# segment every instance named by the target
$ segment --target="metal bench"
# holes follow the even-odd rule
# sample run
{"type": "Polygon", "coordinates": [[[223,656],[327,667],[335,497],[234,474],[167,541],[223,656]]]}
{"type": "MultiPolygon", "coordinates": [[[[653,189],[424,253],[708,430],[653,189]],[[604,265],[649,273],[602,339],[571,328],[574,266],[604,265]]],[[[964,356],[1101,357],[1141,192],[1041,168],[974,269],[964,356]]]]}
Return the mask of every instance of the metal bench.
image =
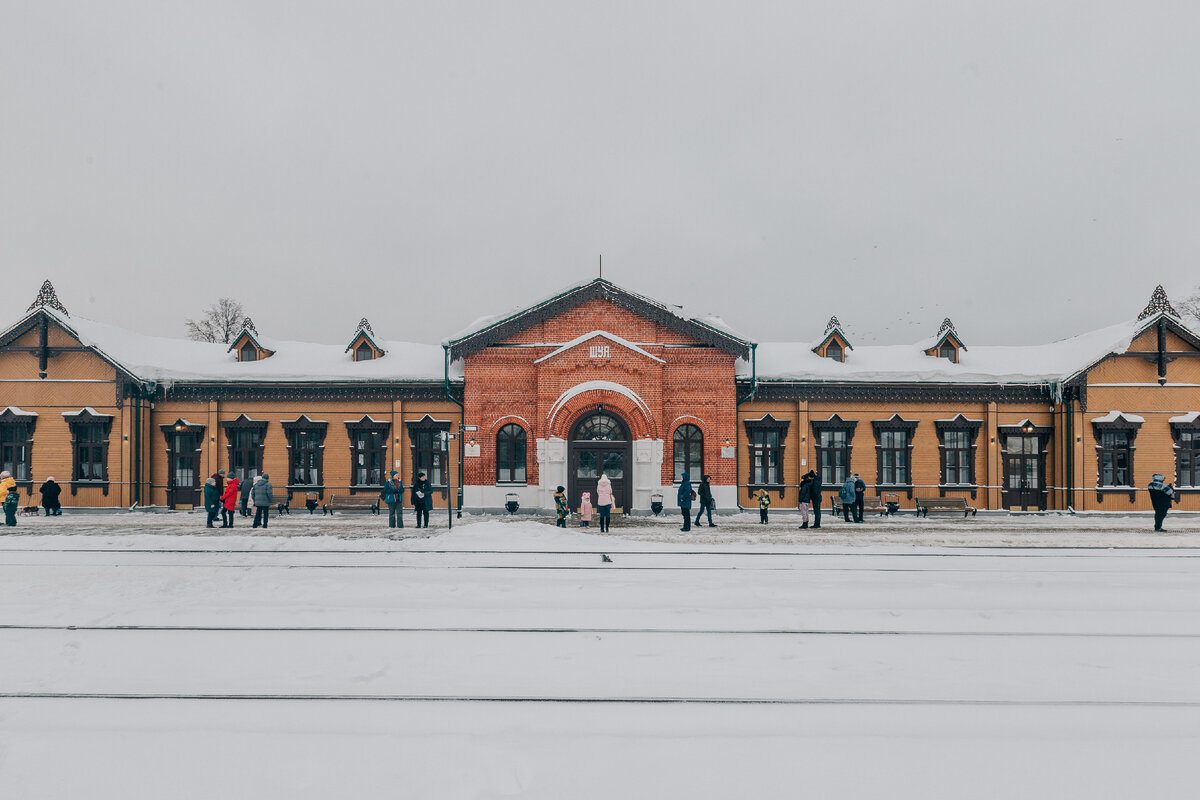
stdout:
{"type": "Polygon", "coordinates": [[[929,512],[942,513],[962,513],[964,517],[976,515],[977,508],[968,505],[966,499],[959,497],[924,498],[918,497],[915,500],[917,515],[927,517],[929,512]]]}
{"type": "Polygon", "coordinates": [[[329,501],[323,508],[323,514],[332,514],[336,511],[359,510],[370,510],[372,514],[379,514],[380,499],[378,495],[361,494],[351,495],[345,495],[335,494],[330,497],[329,501]]]}
{"type": "MultiPolygon", "coordinates": [[[[894,493],[886,493],[880,497],[874,497],[864,496],[863,514],[873,513],[886,516],[895,513],[899,510],[899,495],[894,493]]],[[[836,494],[832,494],[831,498],[832,514],[837,515],[843,515],[841,498],[836,494]]]]}
{"type": "Polygon", "coordinates": [[[270,505],[276,508],[278,514],[282,514],[286,513],[290,515],[290,494],[286,492],[281,493],[273,493],[270,501],[270,505]]]}

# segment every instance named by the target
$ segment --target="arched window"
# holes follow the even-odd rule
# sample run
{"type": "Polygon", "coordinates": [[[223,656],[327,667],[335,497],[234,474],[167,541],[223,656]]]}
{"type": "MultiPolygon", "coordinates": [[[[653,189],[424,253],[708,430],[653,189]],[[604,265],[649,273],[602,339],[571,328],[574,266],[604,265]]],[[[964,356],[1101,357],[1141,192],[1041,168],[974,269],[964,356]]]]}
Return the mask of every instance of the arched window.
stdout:
{"type": "Polygon", "coordinates": [[[839,343],[833,340],[826,348],[826,357],[841,362],[843,361],[843,349],[839,343]]]}
{"type": "Polygon", "coordinates": [[[944,343],[941,347],[939,354],[940,357],[956,362],[956,349],[952,344],[944,343]]]}
{"type": "Polygon", "coordinates": [[[674,468],[674,479],[676,483],[681,482],[683,472],[687,471],[693,481],[699,480],[703,473],[703,434],[699,427],[691,424],[683,424],[676,429],[673,438],[674,468]]]}
{"type": "Polygon", "coordinates": [[[241,348],[239,352],[239,360],[243,362],[250,362],[258,360],[258,353],[253,344],[246,342],[241,348]]]}
{"type": "Polygon", "coordinates": [[[355,349],[355,361],[362,361],[373,360],[374,356],[374,352],[368,343],[364,342],[355,349]]]}
{"type": "Polygon", "coordinates": [[[628,435],[622,422],[615,417],[604,412],[600,411],[586,418],[576,425],[572,438],[576,441],[628,441],[628,435]]]}
{"type": "Polygon", "coordinates": [[[526,483],[526,434],[523,428],[516,424],[507,424],[501,428],[496,437],[496,483],[526,483]]]}

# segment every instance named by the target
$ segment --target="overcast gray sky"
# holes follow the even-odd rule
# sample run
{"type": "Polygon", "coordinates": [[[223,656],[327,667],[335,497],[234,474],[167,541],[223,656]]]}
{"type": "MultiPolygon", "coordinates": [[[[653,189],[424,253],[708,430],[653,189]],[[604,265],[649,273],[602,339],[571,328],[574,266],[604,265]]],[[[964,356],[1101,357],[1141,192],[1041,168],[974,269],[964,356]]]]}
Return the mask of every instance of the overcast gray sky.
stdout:
{"type": "Polygon", "coordinates": [[[968,345],[1052,340],[1135,316],[1159,281],[1177,299],[1196,285],[1200,235],[1200,4],[1184,2],[614,2],[71,2],[0,0],[0,323],[15,322],[49,276],[71,313],[152,333],[183,337],[183,320],[225,294],[241,299],[265,336],[342,343],[365,314],[383,338],[436,342],[484,314],[505,310],[595,274],[600,253],[610,280],[661,300],[717,313],[756,341],[817,338],[834,312],[862,343],[923,339],[949,314],[968,345]]]}

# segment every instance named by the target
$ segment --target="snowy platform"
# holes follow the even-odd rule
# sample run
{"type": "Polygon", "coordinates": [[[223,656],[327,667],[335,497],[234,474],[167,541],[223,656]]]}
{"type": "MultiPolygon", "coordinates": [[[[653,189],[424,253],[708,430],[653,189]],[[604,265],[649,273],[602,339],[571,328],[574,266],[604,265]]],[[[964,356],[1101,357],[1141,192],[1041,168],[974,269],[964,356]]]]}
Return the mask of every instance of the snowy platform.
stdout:
{"type": "Polygon", "coordinates": [[[684,536],[673,519],[620,521],[607,536],[528,519],[464,518],[447,529],[390,531],[377,518],[285,516],[267,530],[206,531],[198,514],[78,515],[22,521],[0,540],[0,795],[25,798],[628,797],[1192,797],[1186,766],[1200,742],[1200,534],[1179,517],[1168,535],[1147,533],[1144,517],[1035,516],[830,523],[815,533],[741,514],[684,536]]]}

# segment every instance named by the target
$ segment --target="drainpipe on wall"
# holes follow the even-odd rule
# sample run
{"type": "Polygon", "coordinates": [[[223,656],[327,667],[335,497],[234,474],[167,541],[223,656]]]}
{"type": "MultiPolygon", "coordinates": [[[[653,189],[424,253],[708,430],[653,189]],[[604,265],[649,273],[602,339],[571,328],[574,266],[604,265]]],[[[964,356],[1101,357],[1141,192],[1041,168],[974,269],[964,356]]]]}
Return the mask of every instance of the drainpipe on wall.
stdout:
{"type": "MultiPolygon", "coordinates": [[[[444,390],[446,397],[460,407],[460,415],[458,435],[459,444],[458,467],[458,499],[457,516],[461,519],[462,509],[462,499],[465,493],[463,481],[464,477],[464,457],[465,439],[463,427],[465,423],[465,404],[454,398],[450,390],[449,373],[450,358],[448,345],[443,345],[444,353],[444,390]]],[[[448,498],[448,504],[452,501],[448,498]]]]}
{"type": "Polygon", "coordinates": [[[1074,509],[1075,505],[1075,412],[1073,399],[1068,394],[1067,401],[1067,509],[1074,509]]]}
{"type": "MultiPolygon", "coordinates": [[[[740,448],[741,426],[737,424],[736,413],[735,409],[735,495],[737,499],[737,508],[742,509],[740,501],[740,448]]],[[[739,408],[744,403],[754,399],[757,388],[756,365],[756,343],[751,343],[751,359],[752,370],[751,389],[747,396],[738,400],[735,407],[739,408]]]]}

